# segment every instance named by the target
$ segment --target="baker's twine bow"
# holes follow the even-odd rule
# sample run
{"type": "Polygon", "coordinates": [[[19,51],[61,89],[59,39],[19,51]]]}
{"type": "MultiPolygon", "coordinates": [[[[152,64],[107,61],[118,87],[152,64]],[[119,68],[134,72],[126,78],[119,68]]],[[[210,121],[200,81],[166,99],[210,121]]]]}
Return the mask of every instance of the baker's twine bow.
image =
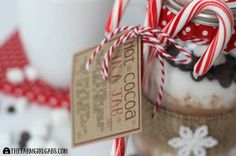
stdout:
{"type": "Polygon", "coordinates": [[[157,110],[159,109],[160,105],[163,95],[165,79],[165,64],[163,58],[171,60],[177,63],[178,64],[187,64],[191,63],[192,59],[191,55],[175,41],[175,40],[165,33],[161,32],[163,31],[159,29],[154,29],[149,27],[137,26],[122,26],[124,27],[117,28],[106,37],[105,37],[92,54],[86,64],[86,69],[89,71],[91,65],[93,61],[96,56],[101,50],[102,47],[116,35],[120,33],[124,33],[122,35],[116,39],[105,54],[102,63],[102,68],[101,75],[103,79],[107,79],[108,77],[109,67],[109,63],[116,47],[119,46],[129,40],[141,36],[142,44],[149,46],[154,48],[154,50],[148,52],[153,53],[159,59],[161,68],[161,82],[159,87],[159,91],[157,97],[157,101],[154,107],[154,109],[152,117],[154,118],[157,110]],[[176,48],[186,57],[176,58],[176,57],[169,54],[165,49],[167,45],[170,43],[176,46],[176,48]],[[159,38],[162,37],[166,39],[169,43],[164,44],[160,42],[159,38]]]}

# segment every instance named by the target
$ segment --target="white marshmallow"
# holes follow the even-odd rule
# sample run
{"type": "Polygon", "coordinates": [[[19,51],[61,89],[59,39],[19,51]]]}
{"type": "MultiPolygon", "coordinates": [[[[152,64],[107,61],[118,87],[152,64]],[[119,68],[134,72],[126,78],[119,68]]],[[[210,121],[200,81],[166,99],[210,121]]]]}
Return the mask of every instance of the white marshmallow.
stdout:
{"type": "Polygon", "coordinates": [[[232,55],[235,59],[236,57],[236,49],[234,49],[230,51],[231,57],[232,55]]]}
{"type": "Polygon", "coordinates": [[[65,124],[63,123],[68,123],[69,121],[69,114],[67,110],[63,109],[56,109],[52,111],[51,118],[52,122],[54,126],[59,126],[65,124]]]}
{"type": "Polygon", "coordinates": [[[235,51],[231,53],[231,57],[232,55],[235,59],[236,57],[236,51],[235,51]]]}
{"type": "Polygon", "coordinates": [[[11,83],[16,84],[23,83],[24,81],[24,76],[23,71],[19,68],[11,68],[7,70],[6,75],[7,80],[11,83]]]}
{"type": "Polygon", "coordinates": [[[224,64],[226,61],[226,56],[225,58],[224,54],[221,54],[213,64],[215,66],[222,64],[224,64]]]}
{"type": "Polygon", "coordinates": [[[179,44],[181,46],[186,50],[189,52],[193,51],[193,54],[198,57],[201,57],[208,47],[208,45],[199,45],[194,43],[188,42],[184,42],[179,39],[176,39],[176,40],[179,44]]]}
{"type": "Polygon", "coordinates": [[[186,57],[183,53],[179,53],[176,58],[179,59],[185,59],[186,57]]]}
{"type": "Polygon", "coordinates": [[[28,140],[27,145],[28,148],[43,148],[45,144],[45,141],[43,139],[36,137],[34,138],[32,138],[28,140]]]}
{"type": "Polygon", "coordinates": [[[28,65],[24,67],[24,71],[26,79],[29,81],[34,81],[38,79],[39,77],[38,78],[38,73],[36,69],[30,65],[28,65]]]}
{"type": "Polygon", "coordinates": [[[22,98],[17,98],[15,102],[15,105],[17,113],[21,113],[25,112],[28,106],[29,102],[28,101],[25,97],[20,97],[22,98]]]}

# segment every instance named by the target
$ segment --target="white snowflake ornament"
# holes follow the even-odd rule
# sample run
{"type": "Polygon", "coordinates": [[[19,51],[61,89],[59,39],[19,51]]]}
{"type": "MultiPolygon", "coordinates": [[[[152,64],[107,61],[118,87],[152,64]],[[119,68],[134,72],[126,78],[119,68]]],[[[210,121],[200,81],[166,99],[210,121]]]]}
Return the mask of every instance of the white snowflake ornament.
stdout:
{"type": "Polygon", "coordinates": [[[171,139],[168,143],[170,146],[176,149],[178,149],[178,156],[191,156],[192,153],[195,156],[207,156],[207,152],[206,149],[209,149],[215,147],[218,143],[218,141],[209,135],[208,127],[205,125],[196,129],[194,133],[189,127],[181,126],[180,129],[179,133],[180,137],[171,139]]]}

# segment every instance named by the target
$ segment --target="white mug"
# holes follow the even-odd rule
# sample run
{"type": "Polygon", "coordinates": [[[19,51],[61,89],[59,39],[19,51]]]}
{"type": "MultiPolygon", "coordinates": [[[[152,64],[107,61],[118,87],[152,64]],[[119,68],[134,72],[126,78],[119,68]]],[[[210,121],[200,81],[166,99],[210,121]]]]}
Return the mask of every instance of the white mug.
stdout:
{"type": "Polygon", "coordinates": [[[64,88],[68,88],[70,83],[73,58],[73,55],[78,52],[96,45],[104,37],[104,33],[105,22],[114,0],[19,0],[19,31],[28,57],[32,65],[37,69],[42,80],[55,87],[64,88]]]}

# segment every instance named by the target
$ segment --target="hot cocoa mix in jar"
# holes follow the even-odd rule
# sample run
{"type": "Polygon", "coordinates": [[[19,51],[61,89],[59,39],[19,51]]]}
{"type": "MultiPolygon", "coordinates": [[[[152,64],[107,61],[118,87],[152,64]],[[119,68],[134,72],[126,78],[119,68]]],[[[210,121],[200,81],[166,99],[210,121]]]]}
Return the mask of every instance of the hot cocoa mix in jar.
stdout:
{"type": "MultiPolygon", "coordinates": [[[[165,73],[163,98],[161,102],[161,106],[157,111],[155,119],[151,119],[153,108],[152,104],[157,102],[156,101],[161,82],[161,67],[158,59],[145,66],[145,74],[147,79],[144,86],[143,111],[143,132],[135,136],[135,141],[139,151],[144,156],[234,156],[236,155],[233,151],[236,146],[236,136],[235,132],[236,128],[236,36],[233,15],[236,20],[236,9],[234,0],[227,0],[226,3],[221,1],[195,0],[190,2],[190,0],[163,0],[160,17],[159,26],[165,33],[176,39],[181,46],[192,56],[192,62],[188,64],[180,64],[168,59],[165,60],[165,73]]],[[[184,57],[174,45],[168,45],[167,51],[178,58],[184,57]]]]}

